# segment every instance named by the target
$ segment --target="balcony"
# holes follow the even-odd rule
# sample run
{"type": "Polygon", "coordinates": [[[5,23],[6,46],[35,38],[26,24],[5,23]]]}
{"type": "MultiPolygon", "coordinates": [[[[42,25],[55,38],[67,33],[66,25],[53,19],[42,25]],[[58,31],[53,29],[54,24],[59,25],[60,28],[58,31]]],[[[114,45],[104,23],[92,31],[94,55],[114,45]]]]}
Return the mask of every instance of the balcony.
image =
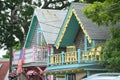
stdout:
{"type": "MultiPolygon", "coordinates": [[[[24,57],[24,61],[23,65],[34,63],[37,63],[37,65],[47,65],[47,61],[48,49],[47,47],[41,47],[43,48],[38,47],[40,48],[32,47],[34,48],[25,49],[24,57]],[[38,64],[39,63],[41,64],[38,64]]],[[[17,65],[18,63],[19,58],[20,54],[20,51],[17,51],[13,53],[13,63],[12,61],[13,65],[17,65]]]]}
{"type": "Polygon", "coordinates": [[[77,51],[65,52],[64,52],[57,54],[52,54],[48,55],[48,59],[47,66],[48,66],[47,70],[55,69],[56,66],[56,69],[60,67],[61,65],[61,68],[70,67],[68,68],[72,67],[70,68],[76,67],[80,67],[86,65],[91,65],[95,63],[97,63],[103,60],[101,60],[101,55],[102,51],[101,53],[101,47],[99,47],[96,49],[94,48],[89,51],[86,52],[83,50],[78,49],[77,51]]]}

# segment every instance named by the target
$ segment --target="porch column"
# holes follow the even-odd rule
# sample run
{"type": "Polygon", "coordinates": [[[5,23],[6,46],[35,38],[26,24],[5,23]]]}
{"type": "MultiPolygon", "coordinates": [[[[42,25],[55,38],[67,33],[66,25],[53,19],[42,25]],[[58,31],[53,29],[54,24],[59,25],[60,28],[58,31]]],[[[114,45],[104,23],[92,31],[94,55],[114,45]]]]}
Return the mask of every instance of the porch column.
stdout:
{"type": "Polygon", "coordinates": [[[50,54],[48,54],[47,59],[47,66],[49,66],[50,62],[50,54]]]}
{"type": "Polygon", "coordinates": [[[68,74],[65,74],[65,80],[68,80],[68,74]]]}
{"type": "Polygon", "coordinates": [[[89,75],[90,77],[90,71],[86,71],[87,78],[89,75]]]}
{"type": "Polygon", "coordinates": [[[62,50],[62,66],[64,63],[64,52],[62,50]]]}
{"type": "Polygon", "coordinates": [[[45,80],[48,80],[48,74],[45,75],[45,80]]]}
{"type": "Polygon", "coordinates": [[[86,56],[87,48],[87,38],[88,37],[84,36],[84,48],[85,54],[86,56]]]}
{"type": "Polygon", "coordinates": [[[80,61],[81,59],[81,51],[82,50],[78,49],[78,63],[82,62],[80,61]]]}
{"type": "Polygon", "coordinates": [[[95,45],[95,41],[93,39],[92,41],[92,47],[96,46],[95,45]]]}

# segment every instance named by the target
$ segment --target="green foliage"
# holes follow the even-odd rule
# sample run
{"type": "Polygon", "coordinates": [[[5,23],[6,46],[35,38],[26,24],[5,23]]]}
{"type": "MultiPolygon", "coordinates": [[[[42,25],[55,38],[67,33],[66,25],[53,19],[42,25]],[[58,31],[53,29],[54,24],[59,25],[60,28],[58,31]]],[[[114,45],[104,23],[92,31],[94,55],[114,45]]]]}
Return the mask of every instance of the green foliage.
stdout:
{"type": "Polygon", "coordinates": [[[120,62],[120,28],[116,28],[112,27],[111,30],[111,39],[107,40],[104,46],[104,55],[103,53],[105,61],[109,62],[108,63],[107,65],[106,63],[106,67],[109,69],[111,70],[109,71],[116,71],[120,72],[120,64],[119,66],[120,62]]]}
{"type": "Polygon", "coordinates": [[[0,27],[0,48],[4,47],[4,45],[7,49],[11,47],[12,47],[18,43],[16,42],[15,38],[18,38],[18,40],[21,44],[22,46],[24,43],[24,41],[28,31],[28,28],[30,24],[30,19],[32,18],[33,12],[35,7],[39,5],[40,7],[41,3],[36,4],[31,1],[33,0],[3,0],[1,1],[0,2],[0,22],[1,20],[0,27]]]}
{"type": "Polygon", "coordinates": [[[120,21],[120,4],[119,6],[120,1],[118,0],[106,0],[103,2],[94,2],[94,4],[92,4],[88,5],[85,9],[84,7],[84,14],[94,22],[95,22],[99,25],[109,25],[113,24],[111,25],[115,24],[120,21]]]}
{"type": "Polygon", "coordinates": [[[93,3],[97,1],[102,2],[106,1],[104,0],[85,0],[87,4],[88,3],[93,3]]]}
{"type": "Polygon", "coordinates": [[[15,46],[13,46],[14,51],[15,50],[19,50],[22,49],[22,45],[19,43],[21,42],[17,42],[15,46]]]}
{"type": "Polygon", "coordinates": [[[7,53],[1,57],[5,58],[9,58],[10,57],[10,53],[7,53]]]}

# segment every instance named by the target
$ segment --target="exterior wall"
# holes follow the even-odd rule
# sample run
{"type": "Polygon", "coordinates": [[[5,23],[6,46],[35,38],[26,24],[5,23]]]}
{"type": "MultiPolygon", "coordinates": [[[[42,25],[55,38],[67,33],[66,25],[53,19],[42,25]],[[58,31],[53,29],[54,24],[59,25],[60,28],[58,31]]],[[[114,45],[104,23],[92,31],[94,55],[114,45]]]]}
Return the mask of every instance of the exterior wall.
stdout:
{"type": "Polygon", "coordinates": [[[86,76],[86,72],[82,72],[80,73],[76,73],[76,80],[80,80],[84,77],[86,76]]]}
{"type": "Polygon", "coordinates": [[[77,49],[82,49],[83,51],[84,47],[84,34],[82,30],[80,29],[75,39],[76,50],[77,49]]]}
{"type": "Polygon", "coordinates": [[[40,28],[40,26],[37,20],[35,27],[32,38],[30,45],[30,47],[38,45],[38,46],[43,45],[41,46],[46,46],[46,43],[43,35],[39,30],[39,33],[37,33],[37,28],[40,28]],[[42,42],[41,40],[42,38],[42,42]],[[38,40],[37,41],[37,39],[38,39],[38,40]],[[37,44],[37,42],[38,42],[38,43],[37,44]]]}
{"type": "Polygon", "coordinates": [[[30,47],[33,47],[31,46],[38,44],[35,42],[37,42],[36,38],[37,40],[37,29],[35,28],[39,27],[38,21],[37,20],[35,27],[33,34],[33,37],[30,43],[30,47]]]}

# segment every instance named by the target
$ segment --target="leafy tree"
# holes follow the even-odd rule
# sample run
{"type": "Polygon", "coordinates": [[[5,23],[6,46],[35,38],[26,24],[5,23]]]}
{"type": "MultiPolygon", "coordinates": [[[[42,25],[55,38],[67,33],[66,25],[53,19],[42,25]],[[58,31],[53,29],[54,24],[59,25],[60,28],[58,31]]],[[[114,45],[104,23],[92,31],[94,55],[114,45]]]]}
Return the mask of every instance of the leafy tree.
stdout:
{"type": "Polygon", "coordinates": [[[62,9],[67,7],[71,4],[70,3],[68,0],[44,0],[44,4],[43,4],[42,8],[47,9],[62,9]]]}
{"type": "MultiPolygon", "coordinates": [[[[0,36],[0,48],[5,47],[6,47],[6,49],[10,50],[9,52],[11,53],[10,56],[10,66],[12,63],[11,64],[12,60],[12,53],[13,46],[14,46],[20,42],[22,46],[24,43],[25,37],[28,31],[28,29],[31,17],[32,17],[33,11],[35,7],[35,5],[39,6],[41,5],[40,2],[37,4],[36,4],[30,0],[1,0],[0,3],[0,33],[1,31],[0,36]],[[18,38],[18,42],[14,39],[17,38],[18,38]]],[[[11,69],[10,67],[10,71],[11,73],[11,69]]]]}
{"type": "Polygon", "coordinates": [[[111,25],[115,24],[120,21],[120,4],[119,6],[120,1],[118,0],[107,0],[103,2],[94,2],[94,4],[91,4],[87,6],[84,10],[85,15],[89,18],[94,22],[95,22],[99,25],[111,25]]]}
{"type": "MultiPolygon", "coordinates": [[[[65,9],[70,6],[71,2],[68,0],[44,0],[44,3],[42,7],[44,9],[57,9],[62,10],[60,9],[65,9]]],[[[72,0],[72,2],[80,2],[80,0],[72,0]]]]}
{"type": "Polygon", "coordinates": [[[102,2],[106,1],[104,0],[86,0],[86,3],[93,3],[97,1],[102,2]]]}
{"type": "Polygon", "coordinates": [[[111,71],[113,71],[120,72],[120,68],[118,67],[120,67],[119,62],[120,64],[120,45],[119,47],[120,43],[120,25],[118,24],[120,20],[120,4],[119,6],[120,1],[118,0],[105,0],[105,2],[94,2],[94,4],[91,4],[87,6],[84,10],[84,12],[86,16],[86,17],[90,18],[93,22],[95,22],[99,25],[115,26],[116,26],[118,27],[114,27],[110,28],[111,34],[111,38],[107,40],[104,46],[104,50],[103,48],[104,54],[103,54],[105,61],[107,61],[107,64],[104,65],[111,71]],[[116,25],[117,24],[119,25],[116,25]]]}
{"type": "Polygon", "coordinates": [[[120,72],[120,64],[119,66],[120,60],[120,28],[116,27],[118,28],[113,27],[109,30],[111,30],[111,38],[106,41],[104,49],[104,58],[106,62],[107,60],[108,64],[106,65],[109,70],[110,68],[110,71],[120,72]]]}
{"type": "Polygon", "coordinates": [[[4,1],[0,1],[1,6],[0,9],[0,22],[1,20],[0,27],[1,28],[0,31],[1,31],[0,38],[0,45],[1,45],[0,47],[6,46],[6,48],[8,48],[15,45],[16,43],[15,38],[19,38],[18,39],[22,45],[23,45],[25,37],[28,31],[28,27],[30,22],[30,20],[32,16],[34,8],[34,6],[32,6],[33,4],[31,0],[2,0],[4,1]]]}

